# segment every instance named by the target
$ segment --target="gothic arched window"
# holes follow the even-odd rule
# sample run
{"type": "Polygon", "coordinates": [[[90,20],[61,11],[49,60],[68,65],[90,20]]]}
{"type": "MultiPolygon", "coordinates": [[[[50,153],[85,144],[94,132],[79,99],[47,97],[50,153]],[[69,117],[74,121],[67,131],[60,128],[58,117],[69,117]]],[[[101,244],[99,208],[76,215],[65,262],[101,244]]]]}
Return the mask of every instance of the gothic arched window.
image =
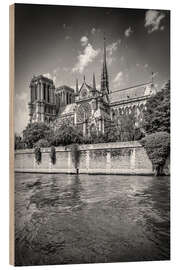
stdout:
{"type": "Polygon", "coordinates": [[[91,108],[89,104],[90,103],[84,103],[86,104],[81,104],[78,109],[77,112],[77,120],[78,122],[82,122],[88,119],[91,114],[91,108]]]}
{"type": "Polygon", "coordinates": [[[98,135],[97,134],[97,129],[95,124],[93,123],[90,127],[90,132],[92,136],[98,135]]]}

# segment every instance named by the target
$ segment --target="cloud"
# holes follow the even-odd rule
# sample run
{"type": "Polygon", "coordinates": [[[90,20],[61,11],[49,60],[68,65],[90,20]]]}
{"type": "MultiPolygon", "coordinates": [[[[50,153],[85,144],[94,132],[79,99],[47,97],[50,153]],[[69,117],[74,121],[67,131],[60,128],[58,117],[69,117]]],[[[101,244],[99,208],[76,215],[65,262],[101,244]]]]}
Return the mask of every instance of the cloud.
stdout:
{"type": "Polygon", "coordinates": [[[71,37],[67,35],[66,37],[65,35],[65,40],[70,40],[71,38],[71,37]]]}
{"type": "Polygon", "coordinates": [[[131,27],[130,25],[125,31],[124,34],[127,38],[128,37],[133,33],[133,31],[131,27]]]}
{"type": "Polygon", "coordinates": [[[124,56],[121,56],[120,59],[121,63],[122,62],[125,60],[124,56]]]}
{"type": "Polygon", "coordinates": [[[117,50],[118,46],[121,42],[120,38],[118,41],[117,39],[117,41],[113,43],[108,45],[106,49],[107,55],[107,61],[108,65],[112,65],[111,64],[113,61],[114,60],[113,53],[117,50]]]}
{"type": "Polygon", "coordinates": [[[100,83],[96,83],[96,89],[99,90],[100,90],[101,86],[100,83]]]}
{"type": "Polygon", "coordinates": [[[118,41],[115,42],[107,46],[107,52],[110,54],[108,55],[112,55],[115,50],[116,52],[118,45],[118,41]]]}
{"type": "Polygon", "coordinates": [[[92,34],[94,35],[96,33],[96,29],[94,28],[92,28],[91,33],[92,34]]]}
{"type": "Polygon", "coordinates": [[[159,73],[157,72],[153,72],[152,74],[152,78],[153,78],[157,77],[159,73]]]}
{"type": "Polygon", "coordinates": [[[56,68],[54,71],[53,69],[53,74],[52,75],[49,73],[42,74],[44,75],[42,76],[49,78],[49,79],[53,80],[54,83],[56,83],[57,76],[56,73],[57,73],[56,68]]]}
{"type": "Polygon", "coordinates": [[[121,71],[118,73],[117,74],[114,79],[113,82],[116,86],[120,86],[121,83],[123,78],[123,72],[121,71]]]}
{"type": "Polygon", "coordinates": [[[29,117],[28,107],[28,103],[30,100],[30,92],[24,92],[20,94],[19,93],[15,94],[15,132],[18,132],[16,133],[21,134],[22,131],[28,123],[29,117]]]}
{"type": "Polygon", "coordinates": [[[64,29],[68,29],[66,30],[71,29],[71,26],[64,23],[63,25],[62,23],[62,28],[64,29]]]}
{"type": "Polygon", "coordinates": [[[136,67],[143,69],[148,69],[149,68],[149,64],[147,63],[144,64],[136,63],[136,67]]]}
{"type": "Polygon", "coordinates": [[[91,30],[91,34],[93,35],[97,34],[101,32],[101,30],[102,29],[98,28],[93,27],[91,30]]]}
{"type": "Polygon", "coordinates": [[[50,73],[47,73],[43,74],[43,76],[48,78],[51,79],[52,79],[52,77],[50,73]]]}
{"type": "Polygon", "coordinates": [[[82,36],[84,37],[81,37],[80,41],[82,46],[84,47],[85,46],[88,44],[88,38],[86,36],[82,36]]]}
{"type": "Polygon", "coordinates": [[[100,51],[99,49],[97,50],[94,49],[90,43],[88,43],[85,47],[82,53],[79,54],[77,58],[78,58],[78,60],[74,67],[73,66],[72,72],[78,72],[82,73],[85,67],[95,59],[98,55],[100,51]]]}
{"type": "Polygon", "coordinates": [[[166,28],[162,25],[161,27],[160,27],[161,32],[162,31],[166,28]]]}
{"type": "Polygon", "coordinates": [[[165,14],[162,12],[155,10],[148,10],[145,14],[145,22],[144,27],[148,29],[148,32],[149,34],[155,31],[160,30],[164,30],[164,26],[160,26],[162,19],[165,18],[165,14]]]}
{"type": "Polygon", "coordinates": [[[71,69],[67,67],[63,67],[63,71],[65,72],[69,72],[70,70],[71,69]]]}

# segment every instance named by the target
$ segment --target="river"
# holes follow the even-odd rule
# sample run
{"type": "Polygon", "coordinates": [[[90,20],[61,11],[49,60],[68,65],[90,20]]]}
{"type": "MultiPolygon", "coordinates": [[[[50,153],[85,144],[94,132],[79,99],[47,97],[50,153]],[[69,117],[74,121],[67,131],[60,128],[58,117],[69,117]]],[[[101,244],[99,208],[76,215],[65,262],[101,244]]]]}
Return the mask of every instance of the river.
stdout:
{"type": "Polygon", "coordinates": [[[138,261],[157,260],[170,260],[170,177],[136,176],[102,175],[35,174],[25,173],[15,173],[15,265],[26,265],[61,264],[108,262],[138,261]]]}

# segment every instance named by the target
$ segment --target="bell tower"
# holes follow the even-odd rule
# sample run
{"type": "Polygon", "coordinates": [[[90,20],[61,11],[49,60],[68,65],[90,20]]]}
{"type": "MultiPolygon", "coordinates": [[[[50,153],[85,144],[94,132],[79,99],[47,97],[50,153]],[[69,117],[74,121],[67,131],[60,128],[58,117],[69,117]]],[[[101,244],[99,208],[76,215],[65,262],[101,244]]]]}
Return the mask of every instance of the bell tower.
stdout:
{"type": "Polygon", "coordinates": [[[39,76],[33,76],[33,77],[30,83],[30,102],[28,103],[29,107],[29,112],[30,120],[29,118],[30,123],[37,122],[49,122],[55,118],[56,114],[56,109],[55,111],[56,106],[55,95],[55,88],[54,84],[52,80],[41,75],[39,76]]]}

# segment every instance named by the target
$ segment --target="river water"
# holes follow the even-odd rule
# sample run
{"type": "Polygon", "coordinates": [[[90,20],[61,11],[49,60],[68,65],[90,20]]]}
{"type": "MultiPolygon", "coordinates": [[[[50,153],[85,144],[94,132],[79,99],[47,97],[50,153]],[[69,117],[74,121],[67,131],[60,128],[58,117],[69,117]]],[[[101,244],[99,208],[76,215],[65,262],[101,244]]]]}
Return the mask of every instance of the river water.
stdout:
{"type": "Polygon", "coordinates": [[[139,261],[150,260],[168,260],[170,257],[170,190],[169,177],[135,176],[103,175],[85,175],[39,174],[15,173],[15,261],[16,265],[30,265],[107,262],[139,261]]]}

